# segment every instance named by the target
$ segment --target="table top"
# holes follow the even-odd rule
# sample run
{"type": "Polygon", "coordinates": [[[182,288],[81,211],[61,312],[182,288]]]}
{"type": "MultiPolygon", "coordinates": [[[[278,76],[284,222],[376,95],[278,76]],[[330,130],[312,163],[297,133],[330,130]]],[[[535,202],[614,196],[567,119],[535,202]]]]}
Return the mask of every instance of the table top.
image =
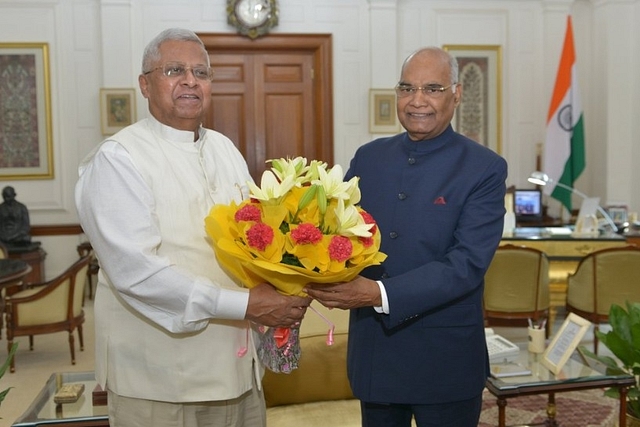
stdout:
{"type": "Polygon", "coordinates": [[[512,397],[522,395],[538,394],[585,389],[628,386],[635,384],[634,376],[627,375],[606,375],[606,367],[600,363],[592,359],[583,358],[577,349],[556,376],[541,363],[542,354],[528,352],[525,344],[521,346],[517,363],[531,370],[531,375],[518,376],[498,378],[490,377],[487,381],[486,385],[490,392],[498,397],[512,397]]]}
{"type": "Polygon", "coordinates": [[[92,393],[96,386],[94,372],[75,372],[71,373],[60,373],[52,374],[39,394],[24,414],[15,421],[12,427],[30,427],[48,425],[65,425],[69,424],[80,425],[80,421],[89,421],[108,420],[107,406],[93,406],[92,393]],[[63,384],[80,383],[85,385],[84,391],[78,400],[73,403],[56,404],[53,400],[57,389],[63,384]]]}
{"type": "Polygon", "coordinates": [[[10,286],[15,284],[16,280],[19,280],[29,273],[31,271],[31,267],[25,261],[14,259],[0,259],[0,288],[6,286],[10,286]]]}
{"type": "Polygon", "coordinates": [[[614,233],[602,233],[596,236],[582,236],[574,234],[572,227],[516,227],[512,234],[503,236],[501,240],[540,240],[563,241],[595,241],[625,241],[625,236],[614,233]]]}

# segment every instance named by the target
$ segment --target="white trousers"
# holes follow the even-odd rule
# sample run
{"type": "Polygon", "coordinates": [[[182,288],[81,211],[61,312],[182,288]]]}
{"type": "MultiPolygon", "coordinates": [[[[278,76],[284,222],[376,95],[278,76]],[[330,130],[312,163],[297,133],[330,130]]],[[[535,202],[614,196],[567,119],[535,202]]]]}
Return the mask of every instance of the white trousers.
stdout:
{"type": "Polygon", "coordinates": [[[173,403],[147,400],[120,396],[109,390],[108,395],[109,423],[111,427],[266,427],[266,413],[264,395],[254,383],[253,389],[234,399],[221,401],[185,403],[173,403]]]}

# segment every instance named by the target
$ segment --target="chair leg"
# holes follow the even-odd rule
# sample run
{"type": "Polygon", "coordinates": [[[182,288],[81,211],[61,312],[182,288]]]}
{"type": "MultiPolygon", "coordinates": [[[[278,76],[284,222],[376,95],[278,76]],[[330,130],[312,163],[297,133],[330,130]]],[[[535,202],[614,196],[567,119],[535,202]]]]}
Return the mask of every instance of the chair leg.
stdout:
{"type": "Polygon", "coordinates": [[[80,346],[80,351],[84,351],[83,331],[82,326],[82,325],[78,325],[77,327],[79,340],[80,346]]]}
{"type": "MultiPolygon", "coordinates": [[[[16,356],[14,353],[14,357],[11,359],[10,364],[10,373],[14,373],[15,371],[15,360],[16,356]]],[[[13,345],[13,337],[8,337],[8,341],[7,348],[8,352],[10,352],[13,345]]]]}
{"type": "Polygon", "coordinates": [[[29,335],[29,339],[30,351],[33,351],[34,347],[34,337],[33,335],[29,335]]]}
{"type": "Polygon", "coordinates": [[[594,354],[598,355],[598,341],[597,332],[599,329],[599,327],[597,323],[594,323],[594,354]]]}
{"type": "Polygon", "coordinates": [[[75,357],[74,340],[73,331],[70,331],[69,334],[69,342],[71,357],[71,361],[72,365],[75,365],[76,361],[75,362],[75,357]]]}

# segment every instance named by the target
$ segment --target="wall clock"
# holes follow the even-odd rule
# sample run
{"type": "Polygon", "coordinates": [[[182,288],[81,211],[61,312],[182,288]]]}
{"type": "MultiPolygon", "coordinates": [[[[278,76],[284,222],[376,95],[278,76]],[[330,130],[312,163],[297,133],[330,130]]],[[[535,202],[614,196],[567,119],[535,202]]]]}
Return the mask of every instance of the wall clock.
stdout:
{"type": "Polygon", "coordinates": [[[277,0],[227,0],[227,22],[238,30],[239,33],[254,39],[260,36],[267,34],[269,30],[278,24],[278,9],[277,0]]]}

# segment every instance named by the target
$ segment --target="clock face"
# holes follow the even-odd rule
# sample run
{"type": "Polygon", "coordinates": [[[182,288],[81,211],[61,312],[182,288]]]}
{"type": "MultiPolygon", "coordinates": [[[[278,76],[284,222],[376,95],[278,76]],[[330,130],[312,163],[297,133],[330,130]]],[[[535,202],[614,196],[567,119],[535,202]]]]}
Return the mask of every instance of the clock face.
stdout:
{"type": "Polygon", "coordinates": [[[277,0],[227,0],[227,9],[228,23],[236,28],[241,34],[249,36],[251,38],[255,38],[265,34],[272,28],[278,24],[278,13],[277,0]]]}
{"type": "Polygon", "coordinates": [[[248,27],[257,27],[265,23],[271,14],[271,6],[268,0],[240,0],[236,5],[236,15],[239,21],[248,27]]]}

